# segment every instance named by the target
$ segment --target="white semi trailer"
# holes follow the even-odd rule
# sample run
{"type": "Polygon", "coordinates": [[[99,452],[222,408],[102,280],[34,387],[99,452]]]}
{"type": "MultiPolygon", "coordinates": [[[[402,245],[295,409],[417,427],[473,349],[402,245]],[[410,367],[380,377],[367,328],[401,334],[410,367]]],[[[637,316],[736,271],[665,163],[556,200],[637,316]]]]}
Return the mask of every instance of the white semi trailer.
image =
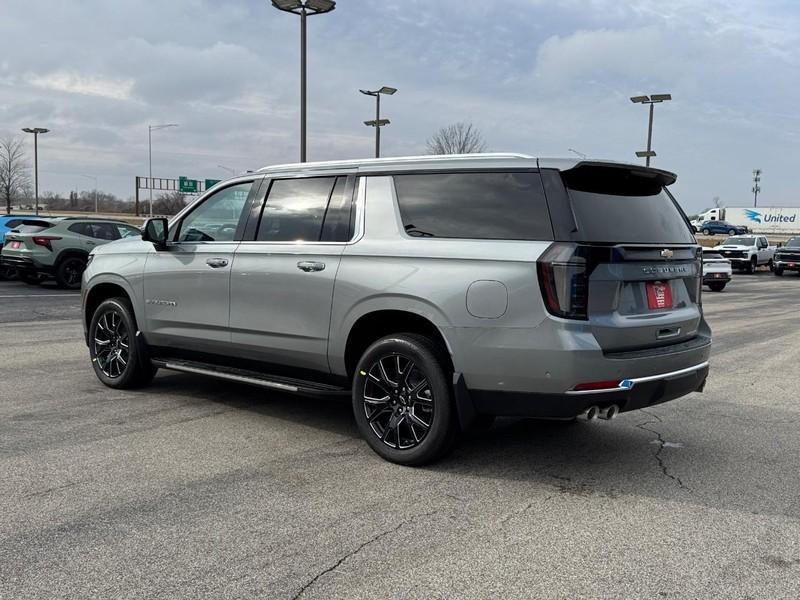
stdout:
{"type": "Polygon", "coordinates": [[[768,234],[795,233],[800,232],[800,207],[728,207],[710,209],[698,215],[696,219],[691,222],[699,228],[702,223],[711,220],[723,220],[734,225],[740,225],[748,227],[752,232],[768,234]]]}

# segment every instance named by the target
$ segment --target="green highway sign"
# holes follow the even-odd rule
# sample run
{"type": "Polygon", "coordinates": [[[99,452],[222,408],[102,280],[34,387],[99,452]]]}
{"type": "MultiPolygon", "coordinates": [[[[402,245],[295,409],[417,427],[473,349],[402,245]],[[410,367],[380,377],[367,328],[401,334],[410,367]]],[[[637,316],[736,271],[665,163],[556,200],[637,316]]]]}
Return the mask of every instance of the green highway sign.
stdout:
{"type": "Polygon", "coordinates": [[[205,190],[209,189],[221,181],[222,180],[212,179],[205,179],[205,190]]]}
{"type": "Polygon", "coordinates": [[[182,193],[197,193],[198,191],[199,184],[198,180],[188,179],[184,176],[180,176],[178,181],[179,185],[178,191],[182,193]]]}

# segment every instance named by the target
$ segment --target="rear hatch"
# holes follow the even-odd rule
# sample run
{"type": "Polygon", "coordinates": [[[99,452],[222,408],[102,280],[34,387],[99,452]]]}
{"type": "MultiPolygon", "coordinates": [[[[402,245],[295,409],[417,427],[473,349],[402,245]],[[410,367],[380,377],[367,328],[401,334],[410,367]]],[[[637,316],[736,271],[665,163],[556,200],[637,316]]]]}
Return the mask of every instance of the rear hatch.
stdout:
{"type": "Polygon", "coordinates": [[[702,270],[701,249],[683,212],[665,187],[674,181],[674,175],[663,171],[603,163],[579,163],[576,167],[561,172],[562,197],[570,211],[554,207],[548,197],[558,241],[540,259],[540,278],[548,308],[569,308],[556,316],[588,321],[592,332],[604,351],[615,352],[652,348],[683,342],[696,337],[702,321],[701,298],[702,270]]]}
{"type": "Polygon", "coordinates": [[[711,273],[728,273],[731,269],[731,265],[730,261],[722,256],[718,251],[710,250],[704,250],[702,254],[703,264],[703,275],[711,273]]]}
{"type": "MultiPolygon", "coordinates": [[[[35,235],[48,229],[55,224],[47,221],[31,219],[25,221],[6,233],[2,252],[7,255],[35,250],[37,245],[36,240],[42,236],[35,235]]],[[[43,243],[38,245],[45,245],[43,243]]]]}

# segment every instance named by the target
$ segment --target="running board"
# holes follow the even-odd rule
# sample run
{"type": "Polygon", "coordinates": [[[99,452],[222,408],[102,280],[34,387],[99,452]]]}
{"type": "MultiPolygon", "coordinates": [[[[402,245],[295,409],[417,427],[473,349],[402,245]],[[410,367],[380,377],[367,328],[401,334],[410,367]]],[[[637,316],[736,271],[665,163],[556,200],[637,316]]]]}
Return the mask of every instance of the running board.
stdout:
{"type": "Polygon", "coordinates": [[[319,396],[320,395],[350,395],[350,390],[341,387],[303,380],[264,374],[254,371],[191,361],[153,358],[151,362],[159,368],[186,373],[203,375],[240,383],[262,387],[289,393],[319,396]]]}

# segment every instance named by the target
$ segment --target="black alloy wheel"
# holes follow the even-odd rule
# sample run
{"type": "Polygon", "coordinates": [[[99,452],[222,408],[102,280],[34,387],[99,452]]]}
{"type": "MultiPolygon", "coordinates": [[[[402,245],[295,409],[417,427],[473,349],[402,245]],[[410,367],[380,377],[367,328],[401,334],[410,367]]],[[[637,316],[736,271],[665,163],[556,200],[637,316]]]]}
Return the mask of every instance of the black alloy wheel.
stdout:
{"type": "Polygon", "coordinates": [[[113,309],[108,309],[99,316],[91,343],[93,344],[93,353],[100,371],[108,378],[115,379],[121,376],[124,372],[130,359],[131,351],[130,347],[131,341],[129,332],[121,314],[113,309]]]}
{"type": "Polygon", "coordinates": [[[379,339],[366,349],[357,364],[352,386],[352,402],[354,417],[361,434],[373,450],[386,460],[402,465],[417,466],[431,462],[443,456],[452,447],[459,429],[453,397],[452,369],[445,349],[427,336],[414,333],[398,333],[379,339]]]}
{"type": "Polygon", "coordinates": [[[78,289],[81,285],[81,278],[86,266],[86,260],[79,257],[68,257],[60,263],[56,271],[56,279],[58,284],[62,287],[70,289],[78,289]]]}
{"type": "Polygon", "coordinates": [[[368,369],[363,394],[363,410],[372,431],[382,442],[391,448],[403,450],[413,448],[421,443],[430,430],[434,415],[434,398],[432,389],[426,377],[411,358],[397,353],[379,357],[368,369]]]}
{"type": "Polygon", "coordinates": [[[128,300],[124,298],[110,298],[100,303],[93,313],[89,327],[89,351],[95,373],[101,382],[109,387],[121,389],[137,388],[147,384],[152,380],[157,370],[149,360],[147,347],[137,338],[137,328],[133,311],[128,300]]]}

